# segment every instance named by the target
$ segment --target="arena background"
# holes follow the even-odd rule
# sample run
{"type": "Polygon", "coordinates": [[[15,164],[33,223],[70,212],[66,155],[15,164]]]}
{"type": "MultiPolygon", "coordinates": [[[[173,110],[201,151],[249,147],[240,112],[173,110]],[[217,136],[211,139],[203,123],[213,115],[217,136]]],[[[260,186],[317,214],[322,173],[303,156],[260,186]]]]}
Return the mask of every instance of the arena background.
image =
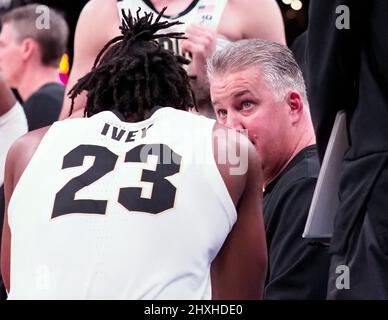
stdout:
{"type": "MultiPolygon", "coordinates": [[[[31,3],[41,3],[56,8],[63,12],[69,25],[71,31],[70,33],[69,46],[70,66],[72,61],[73,44],[73,40],[76,23],[80,12],[88,0],[79,0],[75,1],[61,0],[42,0],[38,1],[30,0],[0,0],[0,14],[18,6],[31,3]]],[[[291,45],[297,36],[306,29],[308,20],[307,16],[309,0],[277,0],[282,12],[286,30],[287,44],[291,45]],[[299,9],[300,3],[302,3],[301,9],[299,9]],[[291,9],[293,7],[299,10],[297,10],[291,9]]]]}

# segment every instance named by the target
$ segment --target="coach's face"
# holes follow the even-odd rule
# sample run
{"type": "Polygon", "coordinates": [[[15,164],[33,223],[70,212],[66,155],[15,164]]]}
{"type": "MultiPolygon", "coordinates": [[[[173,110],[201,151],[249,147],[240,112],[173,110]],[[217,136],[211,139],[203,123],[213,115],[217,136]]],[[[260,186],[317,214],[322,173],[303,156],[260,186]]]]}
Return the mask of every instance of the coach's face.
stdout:
{"type": "Polygon", "coordinates": [[[0,34],[0,69],[3,77],[7,84],[12,87],[17,87],[18,81],[20,77],[23,66],[23,45],[18,41],[16,32],[13,27],[11,23],[6,23],[2,26],[2,30],[0,34]]]}
{"type": "Polygon", "coordinates": [[[211,96],[218,122],[228,127],[242,131],[247,129],[249,139],[255,146],[262,160],[264,177],[267,184],[279,174],[290,157],[290,147],[288,142],[292,133],[293,118],[290,115],[291,111],[285,99],[279,100],[274,93],[274,91],[261,76],[257,68],[249,68],[244,70],[232,73],[225,73],[213,76],[210,81],[211,96]]]}

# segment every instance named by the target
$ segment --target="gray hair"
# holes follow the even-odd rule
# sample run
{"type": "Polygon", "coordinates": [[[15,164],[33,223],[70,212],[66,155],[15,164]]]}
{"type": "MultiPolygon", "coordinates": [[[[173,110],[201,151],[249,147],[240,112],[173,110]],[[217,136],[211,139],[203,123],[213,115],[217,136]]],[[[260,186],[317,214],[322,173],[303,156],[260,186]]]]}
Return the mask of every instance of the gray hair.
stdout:
{"type": "Polygon", "coordinates": [[[294,90],[298,91],[301,95],[304,105],[308,108],[306,88],[302,73],[291,51],[285,46],[271,41],[256,39],[249,39],[233,42],[221,49],[216,51],[212,57],[207,62],[208,77],[211,79],[213,75],[237,72],[252,67],[258,67],[267,83],[273,88],[276,96],[279,100],[283,99],[289,91],[294,90]]]}

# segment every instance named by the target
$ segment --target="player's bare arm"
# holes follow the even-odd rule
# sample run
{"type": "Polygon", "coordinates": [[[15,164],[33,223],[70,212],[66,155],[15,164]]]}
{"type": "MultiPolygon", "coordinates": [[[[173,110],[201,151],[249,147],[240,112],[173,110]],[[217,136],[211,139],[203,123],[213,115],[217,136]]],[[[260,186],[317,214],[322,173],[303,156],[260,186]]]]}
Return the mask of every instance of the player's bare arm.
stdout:
{"type": "MultiPolygon", "coordinates": [[[[247,170],[245,174],[237,175],[231,174],[230,165],[226,164],[218,166],[237,209],[237,221],[223,246],[212,264],[211,270],[212,284],[212,299],[262,299],[267,264],[267,252],[262,211],[262,177],[260,160],[254,147],[243,135],[229,134],[226,142],[220,139],[214,141],[215,159],[218,160],[217,152],[232,148],[239,147],[242,162],[247,154],[247,170]]],[[[216,125],[218,131],[222,126],[216,125]]]]}
{"type": "Polygon", "coordinates": [[[208,27],[197,25],[188,26],[186,33],[187,39],[183,41],[181,47],[183,52],[190,52],[192,55],[192,63],[190,64],[189,73],[194,75],[202,81],[206,82],[206,61],[213,53],[216,47],[216,35],[217,33],[227,38],[232,41],[257,38],[274,41],[285,45],[286,43],[284,24],[280,9],[275,0],[229,0],[223,13],[221,21],[218,27],[217,32],[208,27]]]}
{"type": "Polygon", "coordinates": [[[0,116],[1,116],[7,112],[15,105],[16,101],[16,100],[12,92],[5,83],[2,77],[2,76],[0,72],[0,116]]]}
{"type": "Polygon", "coordinates": [[[49,127],[45,127],[28,133],[17,140],[9,150],[6,162],[5,169],[4,189],[5,195],[5,209],[1,248],[1,271],[5,286],[8,292],[10,291],[10,253],[11,235],[8,220],[8,205],[14,189],[16,185],[36,150],[39,144],[49,127]]]}

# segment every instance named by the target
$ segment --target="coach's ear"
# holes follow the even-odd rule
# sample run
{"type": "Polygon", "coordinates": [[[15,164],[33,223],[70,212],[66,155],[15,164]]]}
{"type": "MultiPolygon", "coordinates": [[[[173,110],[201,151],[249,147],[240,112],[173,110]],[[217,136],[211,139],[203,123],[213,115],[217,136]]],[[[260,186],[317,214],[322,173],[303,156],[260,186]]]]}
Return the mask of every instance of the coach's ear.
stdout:
{"type": "Polygon", "coordinates": [[[302,116],[304,111],[304,107],[303,100],[300,93],[297,91],[292,91],[287,94],[286,98],[286,102],[289,108],[289,112],[291,119],[292,124],[297,123],[300,119],[302,116]]]}
{"type": "Polygon", "coordinates": [[[40,53],[39,47],[37,43],[34,39],[30,38],[25,38],[22,42],[21,44],[22,48],[22,55],[23,61],[26,61],[30,59],[34,54],[39,53],[40,53]]]}

